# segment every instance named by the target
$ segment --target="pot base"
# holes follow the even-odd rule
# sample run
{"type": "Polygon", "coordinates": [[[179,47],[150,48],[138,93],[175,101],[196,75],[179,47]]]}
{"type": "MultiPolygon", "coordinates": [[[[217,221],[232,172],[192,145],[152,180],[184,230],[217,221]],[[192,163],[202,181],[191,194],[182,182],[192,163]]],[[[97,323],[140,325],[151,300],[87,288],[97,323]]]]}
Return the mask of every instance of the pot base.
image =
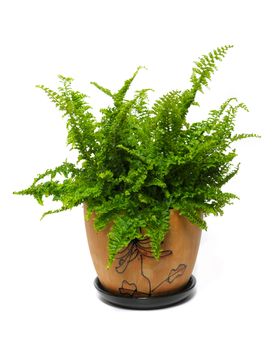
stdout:
{"type": "Polygon", "coordinates": [[[194,294],[196,283],[196,279],[192,274],[187,284],[176,292],[171,294],[163,295],[159,296],[141,297],[133,297],[117,295],[111,293],[104,289],[97,277],[94,281],[94,285],[97,290],[99,294],[100,300],[108,304],[124,308],[146,310],[163,308],[171,306],[176,304],[187,299],[194,294]]]}

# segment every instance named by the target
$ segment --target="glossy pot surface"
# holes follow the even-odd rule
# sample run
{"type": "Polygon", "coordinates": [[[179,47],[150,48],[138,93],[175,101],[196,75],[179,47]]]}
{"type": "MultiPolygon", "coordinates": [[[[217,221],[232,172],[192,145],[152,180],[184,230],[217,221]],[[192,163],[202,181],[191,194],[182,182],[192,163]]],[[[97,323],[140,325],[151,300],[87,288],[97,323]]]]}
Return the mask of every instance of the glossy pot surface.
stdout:
{"type": "MultiPolygon", "coordinates": [[[[201,235],[201,230],[198,226],[194,225],[186,218],[182,216],[176,210],[170,210],[170,230],[166,235],[161,247],[162,250],[159,262],[152,257],[149,239],[137,240],[132,242],[116,256],[116,258],[111,267],[107,270],[108,252],[108,234],[112,224],[102,231],[97,232],[94,228],[93,222],[94,218],[94,213],[89,220],[85,220],[86,230],[89,247],[92,259],[101,284],[106,290],[115,294],[137,297],[160,295],[172,293],[183,287],[188,282],[193,270],[198,252],[201,235]]],[[[84,204],[84,211],[86,215],[86,207],[84,204]]]]}

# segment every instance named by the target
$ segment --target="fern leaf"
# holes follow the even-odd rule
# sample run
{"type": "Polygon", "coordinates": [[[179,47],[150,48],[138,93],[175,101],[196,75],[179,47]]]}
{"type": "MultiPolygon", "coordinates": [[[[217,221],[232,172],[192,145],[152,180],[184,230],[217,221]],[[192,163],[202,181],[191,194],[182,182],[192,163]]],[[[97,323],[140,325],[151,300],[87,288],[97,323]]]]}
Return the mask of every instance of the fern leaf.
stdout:
{"type": "Polygon", "coordinates": [[[125,81],[123,86],[119,89],[117,93],[115,93],[113,97],[114,101],[116,107],[119,107],[123,101],[125,97],[128,90],[129,90],[130,86],[141,69],[146,68],[142,66],[139,66],[131,78],[130,78],[125,81]]]}
{"type": "Polygon", "coordinates": [[[220,47],[215,50],[207,55],[203,55],[199,60],[195,62],[195,66],[197,66],[193,68],[192,74],[190,79],[192,84],[192,90],[194,97],[198,91],[203,92],[203,87],[208,85],[208,83],[211,79],[212,75],[215,71],[217,69],[216,65],[216,61],[221,61],[225,56],[228,50],[234,46],[229,45],[225,45],[227,46],[220,47]]]}
{"type": "Polygon", "coordinates": [[[113,98],[114,96],[112,92],[110,92],[112,91],[102,86],[95,82],[91,82],[91,84],[98,88],[101,91],[107,95],[113,98]]]}

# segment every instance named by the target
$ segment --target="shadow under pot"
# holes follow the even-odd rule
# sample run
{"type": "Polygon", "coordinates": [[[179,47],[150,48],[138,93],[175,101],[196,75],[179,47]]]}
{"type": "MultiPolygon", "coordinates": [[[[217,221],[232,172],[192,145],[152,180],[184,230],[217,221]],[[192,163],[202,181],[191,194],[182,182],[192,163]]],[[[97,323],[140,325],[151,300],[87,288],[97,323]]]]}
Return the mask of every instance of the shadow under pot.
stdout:
{"type": "MultiPolygon", "coordinates": [[[[98,282],[105,291],[114,295],[121,296],[139,298],[143,298],[173,294],[184,288],[190,280],[195,263],[199,247],[201,235],[201,229],[197,226],[192,224],[186,217],[182,216],[176,210],[170,210],[170,228],[161,246],[161,255],[158,261],[152,255],[150,243],[150,239],[146,238],[141,240],[135,239],[117,255],[111,267],[107,270],[108,252],[108,234],[112,225],[101,231],[96,231],[93,224],[95,215],[93,213],[89,220],[85,220],[86,230],[89,247],[91,255],[98,277],[98,282]]],[[[86,216],[86,206],[84,206],[84,211],[86,216]]]]}

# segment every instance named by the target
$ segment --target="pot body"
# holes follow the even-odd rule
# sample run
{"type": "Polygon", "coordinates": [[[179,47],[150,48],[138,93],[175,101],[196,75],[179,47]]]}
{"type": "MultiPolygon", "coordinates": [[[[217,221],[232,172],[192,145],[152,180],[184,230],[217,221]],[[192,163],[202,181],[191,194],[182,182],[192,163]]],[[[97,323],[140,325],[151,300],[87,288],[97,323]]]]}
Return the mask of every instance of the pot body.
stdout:
{"type": "MultiPolygon", "coordinates": [[[[161,246],[162,251],[160,259],[158,261],[151,255],[150,243],[149,239],[137,240],[133,241],[117,255],[111,267],[107,270],[108,254],[108,234],[111,228],[112,224],[102,231],[97,232],[94,228],[94,213],[89,220],[85,220],[86,230],[89,247],[92,259],[99,279],[103,287],[111,293],[128,296],[139,297],[168,294],[176,291],[183,287],[188,281],[192,273],[198,252],[201,235],[201,230],[198,226],[194,225],[186,218],[182,216],[175,210],[170,210],[170,228],[161,246]]],[[[83,207],[86,215],[86,206],[83,207]]]]}

